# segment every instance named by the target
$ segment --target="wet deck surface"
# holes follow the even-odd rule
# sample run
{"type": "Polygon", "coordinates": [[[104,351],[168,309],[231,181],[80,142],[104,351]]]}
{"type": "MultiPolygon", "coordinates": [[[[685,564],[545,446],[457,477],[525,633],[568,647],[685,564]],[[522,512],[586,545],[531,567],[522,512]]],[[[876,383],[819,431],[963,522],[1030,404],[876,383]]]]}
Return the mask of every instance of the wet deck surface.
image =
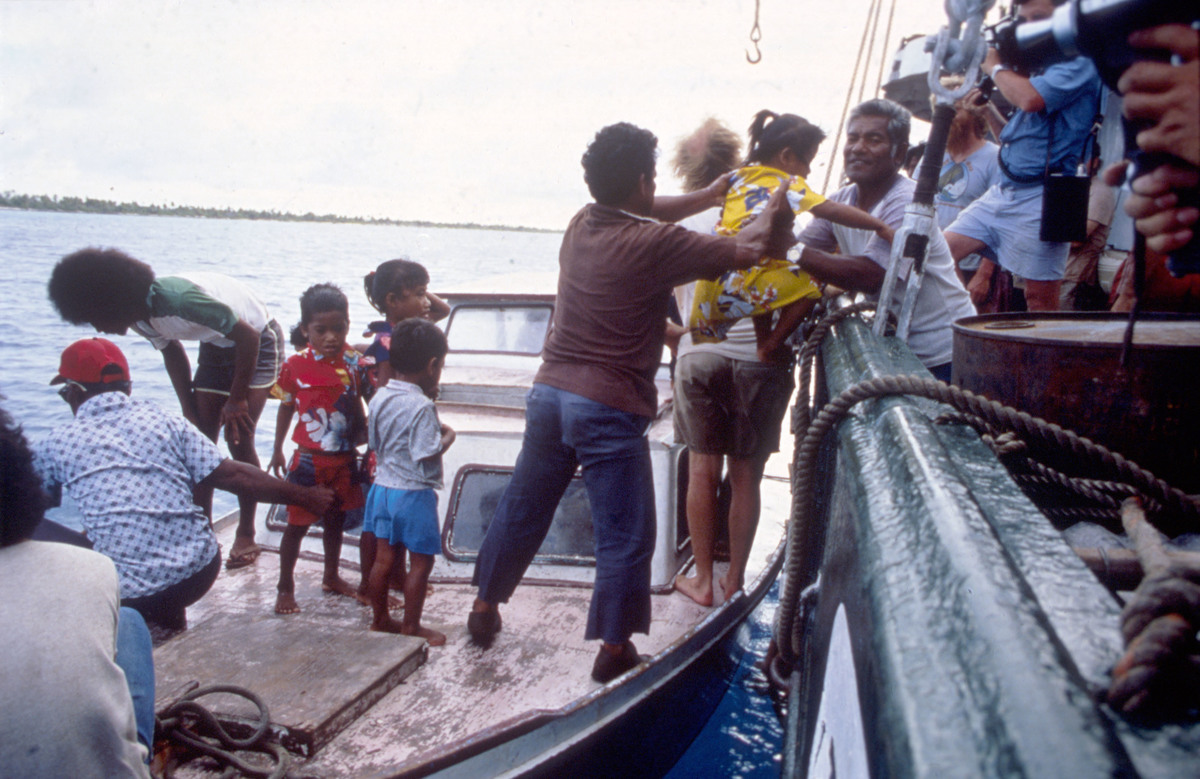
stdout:
{"type": "MultiPolygon", "coordinates": [[[[311,755],[420,666],[426,655],[423,639],[366,632],[356,627],[332,625],[306,618],[282,619],[272,614],[228,613],[213,615],[160,648],[155,657],[158,710],[169,704],[193,685],[229,684],[253,690],[267,705],[273,723],[286,731],[288,744],[311,755]]],[[[203,703],[220,716],[236,716],[247,709],[243,701],[222,695],[204,698],[203,703]]]]}
{"type": "MultiPolygon", "coordinates": [[[[302,557],[296,568],[296,599],[303,612],[285,617],[273,614],[280,558],[266,551],[255,565],[233,571],[222,571],[212,590],[188,611],[190,629],[155,650],[160,703],[179,694],[179,681],[205,677],[203,681],[240,683],[266,697],[273,721],[311,729],[319,748],[313,756],[292,765],[295,775],[342,777],[388,775],[410,770],[439,751],[477,736],[480,732],[541,711],[559,709],[601,688],[589,675],[600,642],[583,640],[591,591],[589,587],[523,584],[502,608],[503,629],[488,650],[471,643],[465,620],[476,593],[468,583],[471,567],[438,557],[432,591],[425,604],[423,624],[447,635],[446,646],[426,648],[423,640],[369,632],[370,610],[353,599],[321,592],[322,564],[302,557]],[[426,661],[398,683],[368,707],[375,679],[425,653],[426,661]],[[355,715],[321,729],[338,711],[355,715]]],[[[664,650],[712,612],[677,592],[653,595],[651,631],[632,637],[640,653],[652,655],[664,650]]],[[[764,481],[763,513],[747,572],[747,584],[756,577],[779,542],[790,504],[785,481],[764,481]]],[[[267,533],[264,509],[259,516],[259,542],[267,546],[277,543],[278,535],[267,533]]],[[[360,580],[356,566],[343,560],[342,577],[356,586],[360,580]]],[[[228,523],[218,535],[226,552],[232,542],[233,525],[228,523]]],[[[784,460],[773,458],[767,472],[787,471],[784,460]]],[[[717,563],[716,579],[723,575],[727,566],[717,563]]]]}
{"type": "MultiPolygon", "coordinates": [[[[182,680],[241,684],[266,698],[273,721],[313,732],[319,751],[296,768],[309,776],[365,776],[387,774],[444,746],[531,711],[560,708],[601,686],[589,678],[598,643],[583,640],[590,588],[523,585],[502,611],[504,626],[491,647],[484,650],[471,642],[464,623],[476,591],[470,585],[437,582],[426,602],[423,624],[447,634],[447,645],[426,649],[424,640],[370,632],[370,610],[350,598],[323,594],[320,563],[301,559],[296,570],[296,595],[302,614],[281,617],[273,613],[279,557],[265,552],[254,566],[221,573],[211,592],[189,610],[189,629],[155,650],[160,705],[177,696],[182,680]],[[425,650],[428,659],[369,707],[361,706],[353,722],[320,728],[348,705],[371,698],[367,686],[387,669],[408,662],[425,650]]],[[[633,637],[641,654],[656,654],[710,612],[678,593],[654,596],[650,635],[633,637]]],[[[345,566],[342,576],[357,585],[358,572],[345,566]]]]}

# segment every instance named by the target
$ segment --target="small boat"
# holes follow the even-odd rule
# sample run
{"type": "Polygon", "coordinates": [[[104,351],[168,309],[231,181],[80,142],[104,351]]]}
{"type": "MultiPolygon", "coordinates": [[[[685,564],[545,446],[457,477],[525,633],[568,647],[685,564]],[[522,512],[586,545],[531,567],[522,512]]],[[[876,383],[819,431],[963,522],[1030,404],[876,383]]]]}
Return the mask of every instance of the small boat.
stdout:
{"type": "MultiPolygon", "coordinates": [[[[475,555],[521,446],[524,397],[535,374],[554,305],[553,293],[505,292],[491,279],[491,291],[442,295],[452,307],[445,325],[450,348],[437,403],[440,419],[457,431],[457,440],[444,457],[446,487],[438,493],[443,553],[437,559],[422,621],[448,635],[446,646],[430,648],[423,639],[369,632],[370,610],[351,599],[321,593],[321,540],[309,533],[296,571],[297,616],[273,614],[278,557],[265,553],[256,565],[223,573],[212,590],[189,610],[189,629],[155,649],[159,710],[164,710],[198,685],[231,684],[252,690],[268,707],[273,738],[293,751],[294,771],[318,776],[479,776],[570,773],[578,775],[657,775],[667,771],[708,718],[727,684],[720,649],[777,578],[790,496],[787,455],[772,457],[762,488],[762,517],[743,589],[708,609],[673,591],[673,580],[691,561],[684,508],[687,451],[674,440],[667,365],[658,379],[659,412],[648,433],[655,476],[658,528],[652,568],[653,618],[648,636],[634,636],[639,651],[652,659],[606,685],[589,678],[597,643],[583,640],[594,570],[592,529],[586,495],[578,475],[561,503],[550,533],[504,613],[503,630],[487,650],[472,644],[464,623],[476,592],[470,583],[475,555]]],[[[269,551],[278,547],[283,512],[261,507],[257,542],[269,551]]],[[[252,719],[218,695],[209,704],[229,726],[252,719]]],[[[341,566],[346,579],[357,582],[356,538],[348,533],[341,566]]],[[[227,521],[220,540],[231,543],[233,527],[227,521]]]]}

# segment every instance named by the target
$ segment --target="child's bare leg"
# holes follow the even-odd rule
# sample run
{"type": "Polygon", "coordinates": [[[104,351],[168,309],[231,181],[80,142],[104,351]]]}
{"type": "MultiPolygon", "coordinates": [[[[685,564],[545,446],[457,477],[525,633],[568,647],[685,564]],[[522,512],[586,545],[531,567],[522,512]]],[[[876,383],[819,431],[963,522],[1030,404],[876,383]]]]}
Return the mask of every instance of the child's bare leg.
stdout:
{"type": "Polygon", "coordinates": [[[429,577],[433,567],[433,555],[410,552],[411,566],[406,579],[405,588],[405,598],[406,604],[402,624],[402,633],[425,638],[431,647],[445,645],[446,636],[440,632],[421,626],[420,620],[426,595],[429,577]]]}
{"type": "Polygon", "coordinates": [[[361,579],[360,584],[357,590],[359,600],[365,604],[369,605],[369,599],[368,595],[370,574],[376,557],[376,537],[372,531],[364,530],[360,533],[359,544],[359,552],[361,579]]]}
{"type": "Polygon", "coordinates": [[[766,314],[754,317],[757,346],[757,356],[760,362],[786,363],[790,357],[786,347],[786,340],[801,324],[815,305],[816,299],[806,298],[779,308],[779,319],[772,330],[770,326],[770,316],[766,314]],[[767,333],[765,337],[760,327],[760,319],[767,319],[767,333]]]}
{"type": "Polygon", "coordinates": [[[294,570],[299,554],[301,542],[308,530],[308,526],[288,524],[285,529],[280,544],[280,574],[277,601],[275,607],[275,614],[292,614],[299,613],[300,609],[294,597],[294,570]]]}
{"type": "MultiPolygon", "coordinates": [[[[360,561],[361,581],[355,596],[363,605],[371,605],[369,594],[369,581],[376,557],[377,538],[372,531],[363,531],[360,536],[359,546],[360,550],[360,561]]],[[[402,598],[395,597],[389,594],[387,600],[389,610],[401,609],[403,605],[402,598]]],[[[393,563],[391,578],[394,583],[395,577],[395,563],[393,563]]],[[[403,590],[392,583],[390,588],[403,590]]]]}
{"type": "Polygon", "coordinates": [[[402,624],[391,617],[388,608],[388,580],[398,550],[403,550],[402,546],[393,547],[386,539],[376,538],[376,546],[375,561],[369,576],[368,596],[373,612],[373,618],[370,629],[383,632],[402,633],[402,624]]]}
{"type": "Polygon", "coordinates": [[[402,547],[396,556],[390,573],[389,586],[392,589],[403,593],[407,571],[406,559],[407,557],[406,549],[402,547]]]}
{"type": "Polygon", "coordinates": [[[351,597],[356,597],[355,588],[350,584],[340,577],[340,554],[343,542],[345,516],[344,512],[336,512],[324,517],[323,547],[325,559],[322,586],[323,592],[351,597]]]}

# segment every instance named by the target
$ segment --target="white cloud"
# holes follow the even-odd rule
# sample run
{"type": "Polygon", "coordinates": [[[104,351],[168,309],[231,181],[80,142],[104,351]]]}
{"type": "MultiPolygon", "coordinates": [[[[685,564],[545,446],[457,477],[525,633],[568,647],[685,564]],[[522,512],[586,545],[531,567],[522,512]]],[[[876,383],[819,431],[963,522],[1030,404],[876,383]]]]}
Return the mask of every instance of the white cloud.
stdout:
{"type": "MultiPolygon", "coordinates": [[[[0,4],[0,186],[15,191],[158,202],[560,227],[587,198],[578,159],[595,130],[613,121],[628,120],[655,131],[664,150],[710,114],[741,130],[759,108],[801,113],[832,132],[836,129],[869,2],[826,3],[761,0],[763,63],[751,67],[744,61],[754,2],[599,0],[549,4],[541,2],[183,2],[7,0],[0,4]]],[[[899,0],[888,55],[902,34],[933,31],[941,22],[941,0],[899,0]]],[[[672,180],[663,173],[659,191],[672,191],[672,180]]]]}

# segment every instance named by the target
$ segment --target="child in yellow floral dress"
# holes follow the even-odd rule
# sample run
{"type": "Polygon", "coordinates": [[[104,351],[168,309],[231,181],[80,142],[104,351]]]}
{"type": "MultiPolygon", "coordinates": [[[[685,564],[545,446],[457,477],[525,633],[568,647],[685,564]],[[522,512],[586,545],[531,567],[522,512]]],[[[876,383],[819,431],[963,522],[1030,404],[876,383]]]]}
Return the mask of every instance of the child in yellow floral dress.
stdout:
{"type": "MultiPolygon", "coordinates": [[[[758,112],[749,130],[750,146],[746,163],[734,173],[716,232],[720,235],[735,235],[756,218],[777,186],[790,179],[788,199],[796,214],[808,211],[821,218],[852,228],[871,230],[890,242],[894,232],[882,221],[854,207],[827,200],[804,181],[825,132],[793,113],[778,115],[767,110],[758,112]]],[[[722,341],[728,328],[736,320],[750,315],[754,320],[759,361],[770,362],[786,359],[785,340],[807,316],[821,293],[809,275],[785,259],[767,257],[748,270],[730,271],[714,280],[699,280],[688,325],[696,342],[722,341]],[[779,309],[779,320],[772,328],[773,312],[779,309]]]]}

